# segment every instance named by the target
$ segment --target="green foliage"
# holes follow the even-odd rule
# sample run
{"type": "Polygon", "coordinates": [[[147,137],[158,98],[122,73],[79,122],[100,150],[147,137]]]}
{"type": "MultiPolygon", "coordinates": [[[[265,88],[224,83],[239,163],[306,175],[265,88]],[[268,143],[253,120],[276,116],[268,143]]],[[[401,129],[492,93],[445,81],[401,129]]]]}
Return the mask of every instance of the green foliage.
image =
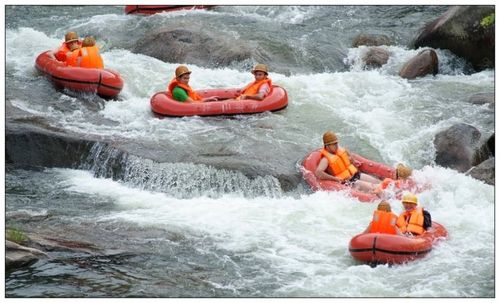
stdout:
{"type": "Polygon", "coordinates": [[[488,27],[494,24],[495,20],[495,13],[493,13],[483,18],[480,23],[482,27],[488,27]]]}
{"type": "Polygon", "coordinates": [[[6,229],[6,240],[8,240],[14,242],[18,244],[22,244],[28,240],[27,236],[21,231],[16,229],[6,229]]]}

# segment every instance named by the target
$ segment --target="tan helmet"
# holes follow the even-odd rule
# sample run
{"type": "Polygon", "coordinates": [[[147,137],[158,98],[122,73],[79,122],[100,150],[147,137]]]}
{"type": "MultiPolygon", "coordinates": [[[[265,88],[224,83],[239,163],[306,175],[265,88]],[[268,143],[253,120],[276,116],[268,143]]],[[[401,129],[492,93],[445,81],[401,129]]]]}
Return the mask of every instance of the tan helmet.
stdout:
{"type": "Polygon", "coordinates": [[[338,141],[338,139],[335,133],[331,131],[328,131],[324,133],[323,138],[323,142],[325,146],[339,142],[338,141]]]}
{"type": "Polygon", "coordinates": [[[176,77],[179,77],[187,73],[188,74],[192,73],[191,72],[186,66],[182,65],[181,65],[176,68],[175,73],[176,77]]]}
{"type": "Polygon", "coordinates": [[[388,212],[391,212],[391,208],[390,204],[386,201],[381,201],[378,205],[377,210],[388,212]]]}
{"type": "Polygon", "coordinates": [[[406,179],[411,176],[412,172],[412,169],[400,163],[396,166],[397,179],[406,179]]]}
{"type": "Polygon", "coordinates": [[[86,36],[83,41],[82,43],[82,47],[85,47],[94,46],[96,42],[94,37],[90,36],[86,36]]]}
{"type": "Polygon", "coordinates": [[[418,204],[418,201],[417,196],[414,195],[410,193],[411,194],[405,194],[402,199],[402,202],[405,203],[409,203],[418,204]]]}
{"type": "Polygon", "coordinates": [[[78,41],[79,38],[76,32],[74,32],[70,31],[72,32],[67,32],[65,36],[65,43],[69,43],[74,41],[78,41]]]}
{"type": "Polygon", "coordinates": [[[267,76],[268,72],[268,67],[264,64],[258,64],[253,68],[252,73],[253,74],[257,71],[261,71],[265,73],[267,76]]]}

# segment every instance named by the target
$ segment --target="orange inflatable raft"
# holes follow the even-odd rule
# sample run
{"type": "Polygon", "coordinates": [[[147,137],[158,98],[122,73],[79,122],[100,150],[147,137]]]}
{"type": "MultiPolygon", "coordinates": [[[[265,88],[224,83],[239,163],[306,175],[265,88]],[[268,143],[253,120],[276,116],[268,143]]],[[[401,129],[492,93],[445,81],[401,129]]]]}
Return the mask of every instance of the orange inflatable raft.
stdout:
{"type": "MultiPolygon", "coordinates": [[[[302,174],[304,179],[311,187],[315,191],[321,190],[330,191],[335,191],[348,190],[351,195],[363,202],[371,202],[379,199],[378,195],[358,191],[349,186],[330,180],[321,180],[316,177],[315,172],[321,158],[321,148],[312,152],[305,157],[302,163],[302,174]]],[[[362,164],[358,167],[358,171],[378,177],[382,180],[385,178],[391,178],[394,174],[394,168],[387,166],[387,165],[370,160],[354,153],[350,153],[351,157],[354,161],[358,161],[362,164]]]]}
{"type": "Polygon", "coordinates": [[[447,230],[440,224],[433,221],[431,227],[421,235],[415,236],[403,236],[390,234],[372,233],[362,233],[352,238],[349,244],[349,251],[353,258],[360,261],[372,264],[398,264],[421,258],[428,254],[432,249],[433,245],[439,240],[446,238],[448,235],[447,230]]]}
{"type": "Polygon", "coordinates": [[[50,51],[45,51],[37,57],[35,65],[37,69],[43,73],[57,86],[76,91],[96,93],[100,96],[106,98],[114,98],[119,94],[123,87],[123,80],[119,74],[108,69],[81,68],[79,67],[69,67],[63,62],[59,61],[52,56],[50,51]]]}
{"type": "Polygon", "coordinates": [[[145,14],[150,15],[163,12],[182,10],[205,9],[213,7],[215,5],[126,5],[124,10],[126,14],[145,14]]]}
{"type": "Polygon", "coordinates": [[[286,91],[280,86],[273,85],[272,91],[264,100],[260,101],[248,99],[242,100],[233,99],[240,94],[240,89],[233,88],[229,89],[211,89],[195,91],[204,98],[216,96],[222,101],[200,102],[188,103],[175,101],[171,96],[169,92],[158,92],[152,96],[150,102],[153,112],[160,115],[181,117],[182,116],[202,116],[225,115],[248,114],[260,113],[267,111],[277,111],[285,108],[288,104],[288,99],[286,91]]]}

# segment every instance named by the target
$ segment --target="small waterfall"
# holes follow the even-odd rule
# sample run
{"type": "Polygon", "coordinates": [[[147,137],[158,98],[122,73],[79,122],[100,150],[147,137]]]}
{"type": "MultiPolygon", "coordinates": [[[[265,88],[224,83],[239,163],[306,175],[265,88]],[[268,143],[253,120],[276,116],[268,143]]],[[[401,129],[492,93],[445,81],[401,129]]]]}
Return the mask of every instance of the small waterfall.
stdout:
{"type": "Polygon", "coordinates": [[[189,198],[203,196],[214,198],[230,193],[250,198],[261,196],[272,198],[281,197],[283,194],[279,180],[272,176],[258,176],[254,178],[250,178],[239,172],[216,168],[202,164],[184,163],[159,163],[149,159],[144,159],[127,153],[104,143],[97,142],[92,146],[87,157],[83,161],[81,168],[92,171],[95,177],[102,178],[109,178],[122,181],[134,187],[151,191],[162,192],[177,198],[189,198]]]}

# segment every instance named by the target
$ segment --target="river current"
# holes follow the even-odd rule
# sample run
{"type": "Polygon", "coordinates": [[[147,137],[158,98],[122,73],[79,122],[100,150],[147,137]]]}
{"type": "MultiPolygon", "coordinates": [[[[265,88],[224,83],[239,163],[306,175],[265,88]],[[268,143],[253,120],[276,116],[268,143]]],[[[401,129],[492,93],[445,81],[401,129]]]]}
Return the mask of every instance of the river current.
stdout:
{"type": "MultiPolygon", "coordinates": [[[[419,297],[495,297],[494,187],[459,172],[434,165],[434,134],[460,122],[473,125],[488,137],[494,132],[494,110],[486,105],[475,105],[466,101],[472,94],[494,91],[494,69],[474,73],[466,62],[445,50],[437,50],[440,74],[409,81],[396,75],[403,64],[422,49],[413,50],[407,46],[423,26],[447,11],[447,6],[219,6],[211,10],[180,11],[149,16],[126,15],[122,6],[5,6],[6,102],[21,118],[52,130],[92,140],[133,144],[137,155],[129,157],[121,164],[125,171],[118,180],[101,172],[113,155],[97,143],[90,155],[71,167],[21,167],[7,164],[5,178],[5,227],[92,243],[101,253],[54,252],[51,257],[6,274],[6,297],[419,297]],[[435,246],[426,258],[403,265],[370,267],[354,261],[348,251],[349,240],[369,223],[375,204],[362,203],[342,192],[312,192],[303,181],[293,188],[284,188],[273,171],[299,171],[302,158],[310,151],[321,146],[321,135],[330,128],[338,134],[342,145],[368,158],[394,165],[400,161],[413,167],[415,180],[433,185],[418,196],[422,206],[449,231],[449,238],[435,246]],[[155,92],[164,90],[176,66],[186,63],[193,71],[190,84],[196,88],[239,87],[252,80],[248,62],[236,62],[226,67],[193,65],[188,62],[166,62],[131,51],[135,41],[155,28],[174,26],[179,23],[198,24],[201,30],[261,43],[268,51],[287,54],[279,64],[281,72],[273,72],[273,62],[267,62],[273,82],[287,89],[290,105],[280,112],[230,117],[158,118],[152,114],[148,100],[155,92]],[[96,36],[106,66],[119,72],[126,82],[118,100],[106,101],[94,96],[80,96],[58,91],[33,67],[37,54],[57,47],[67,30],[96,36]],[[376,70],[364,70],[361,59],[367,47],[351,48],[353,38],[360,33],[386,34],[394,40],[394,46],[382,46],[392,53],[387,64],[376,70]],[[242,157],[247,167],[269,169],[251,174],[233,164],[242,157]],[[145,158],[150,149],[162,153],[161,160],[145,158]],[[210,164],[196,159],[210,158],[210,164]]],[[[397,214],[403,209],[397,200],[389,201],[397,214]]]]}

